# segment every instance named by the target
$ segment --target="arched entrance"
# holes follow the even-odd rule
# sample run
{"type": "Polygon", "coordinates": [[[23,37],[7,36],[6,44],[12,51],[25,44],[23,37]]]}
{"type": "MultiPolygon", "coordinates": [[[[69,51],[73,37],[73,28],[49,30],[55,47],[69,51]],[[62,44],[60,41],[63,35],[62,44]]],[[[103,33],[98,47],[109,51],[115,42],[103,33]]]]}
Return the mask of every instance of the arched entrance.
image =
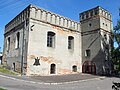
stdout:
{"type": "Polygon", "coordinates": [[[51,64],[50,69],[50,74],[55,74],[56,66],[55,64],[51,64]]]}
{"type": "Polygon", "coordinates": [[[82,73],[95,74],[96,74],[96,66],[94,62],[90,61],[85,61],[82,66],[82,73]]]}

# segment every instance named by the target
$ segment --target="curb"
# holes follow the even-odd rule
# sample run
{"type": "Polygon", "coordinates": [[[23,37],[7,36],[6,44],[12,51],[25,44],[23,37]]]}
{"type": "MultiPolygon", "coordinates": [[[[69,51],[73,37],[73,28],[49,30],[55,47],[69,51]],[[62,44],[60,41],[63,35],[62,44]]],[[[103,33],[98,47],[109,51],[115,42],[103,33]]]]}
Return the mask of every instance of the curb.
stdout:
{"type": "Polygon", "coordinates": [[[42,82],[38,82],[26,80],[19,79],[7,76],[3,75],[0,75],[0,77],[2,77],[14,80],[19,81],[26,82],[26,83],[39,84],[51,85],[55,85],[66,84],[76,83],[80,82],[84,82],[88,81],[97,80],[104,79],[106,77],[101,77],[88,79],[75,81],[66,82],[54,83],[50,83],[42,82]]]}

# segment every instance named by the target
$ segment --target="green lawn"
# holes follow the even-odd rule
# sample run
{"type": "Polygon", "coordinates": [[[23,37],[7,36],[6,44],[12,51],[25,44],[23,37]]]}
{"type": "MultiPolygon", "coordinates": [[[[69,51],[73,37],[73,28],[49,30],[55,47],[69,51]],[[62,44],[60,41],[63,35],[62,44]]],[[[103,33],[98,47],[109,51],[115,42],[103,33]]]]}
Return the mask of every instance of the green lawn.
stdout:
{"type": "MultiPolygon", "coordinates": [[[[2,66],[0,66],[0,72],[7,74],[17,75],[17,73],[11,71],[2,66]]],[[[0,90],[1,90],[1,89],[0,88],[0,90]]]]}
{"type": "Polygon", "coordinates": [[[0,88],[0,90],[5,90],[7,89],[0,88]]]}

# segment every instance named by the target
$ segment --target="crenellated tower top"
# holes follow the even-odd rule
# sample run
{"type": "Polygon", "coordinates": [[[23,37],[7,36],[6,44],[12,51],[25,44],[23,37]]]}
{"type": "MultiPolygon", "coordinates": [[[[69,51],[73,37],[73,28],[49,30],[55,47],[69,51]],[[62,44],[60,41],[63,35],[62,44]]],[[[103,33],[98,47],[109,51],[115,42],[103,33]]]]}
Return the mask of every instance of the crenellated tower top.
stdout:
{"type": "Polygon", "coordinates": [[[112,19],[111,18],[111,14],[106,10],[99,6],[96,7],[91,9],[83,12],[81,13],[80,14],[80,19],[81,23],[82,21],[90,19],[94,17],[100,16],[111,21],[112,19]]]}

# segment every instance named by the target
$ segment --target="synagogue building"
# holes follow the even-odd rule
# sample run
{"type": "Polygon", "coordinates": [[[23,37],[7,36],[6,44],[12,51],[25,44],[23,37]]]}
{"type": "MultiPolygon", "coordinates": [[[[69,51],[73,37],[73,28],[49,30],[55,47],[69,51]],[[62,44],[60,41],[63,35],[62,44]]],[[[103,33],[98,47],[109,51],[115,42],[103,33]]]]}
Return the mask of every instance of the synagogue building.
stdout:
{"type": "Polygon", "coordinates": [[[89,10],[80,13],[79,16],[80,21],[78,22],[62,16],[49,11],[45,10],[33,5],[30,5],[26,8],[13,19],[5,26],[4,37],[4,48],[3,53],[2,64],[6,66],[10,69],[28,76],[37,75],[45,76],[52,75],[57,75],[70,74],[79,73],[100,74],[98,75],[105,74],[110,74],[112,69],[112,64],[110,55],[112,44],[113,46],[112,35],[112,23],[111,14],[106,10],[98,6],[89,10]]]}

